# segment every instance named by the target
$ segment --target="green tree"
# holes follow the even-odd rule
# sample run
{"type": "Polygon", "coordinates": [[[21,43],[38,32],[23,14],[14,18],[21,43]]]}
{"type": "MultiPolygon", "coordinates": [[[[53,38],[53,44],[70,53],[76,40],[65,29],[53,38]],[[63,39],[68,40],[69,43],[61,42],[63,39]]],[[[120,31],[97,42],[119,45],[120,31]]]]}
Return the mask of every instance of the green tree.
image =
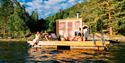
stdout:
{"type": "Polygon", "coordinates": [[[38,20],[38,13],[35,9],[35,11],[33,11],[31,16],[32,20],[34,20],[36,23],[38,20]]]}
{"type": "MultiPolygon", "coordinates": [[[[113,29],[114,33],[119,34],[125,35],[123,31],[122,33],[122,30],[125,29],[124,18],[125,20],[125,0],[85,0],[83,3],[74,5],[74,6],[65,10],[63,10],[63,17],[64,19],[69,17],[70,18],[74,18],[77,12],[80,12],[80,17],[84,19],[84,20],[89,26],[90,27],[92,26],[95,30],[96,32],[102,30],[100,29],[108,30],[111,26],[113,29]],[[120,24],[121,23],[123,24],[120,24]]],[[[62,16],[61,12],[60,12],[58,13],[57,13],[54,15],[46,18],[46,20],[48,20],[51,26],[49,26],[49,28],[52,27],[51,23],[55,23],[57,19],[61,19],[60,16],[62,16]]]]}
{"type": "MultiPolygon", "coordinates": [[[[9,33],[20,34],[24,34],[26,30],[27,32],[28,29],[25,22],[24,23],[24,19],[20,18],[20,14],[19,16],[20,13],[16,11],[17,10],[16,8],[14,13],[14,14],[9,17],[8,26],[7,24],[7,29],[9,33]]],[[[22,13],[22,15],[23,15],[23,14],[22,13]]]]}
{"type": "Polygon", "coordinates": [[[7,31],[7,25],[8,17],[12,14],[13,14],[14,9],[13,4],[14,3],[10,0],[1,0],[1,4],[3,5],[0,5],[0,19],[1,17],[0,23],[2,23],[1,26],[3,27],[0,27],[1,29],[2,34],[4,34],[4,36],[7,31]]]}

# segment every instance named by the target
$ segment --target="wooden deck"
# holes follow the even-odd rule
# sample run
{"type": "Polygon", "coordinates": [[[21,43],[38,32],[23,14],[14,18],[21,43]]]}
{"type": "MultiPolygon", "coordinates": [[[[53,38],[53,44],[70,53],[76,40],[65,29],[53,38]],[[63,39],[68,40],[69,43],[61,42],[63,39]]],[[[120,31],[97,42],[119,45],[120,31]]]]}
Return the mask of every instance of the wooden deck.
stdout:
{"type": "MultiPolygon", "coordinates": [[[[110,44],[108,43],[110,42],[106,41],[105,40],[104,47],[103,46],[102,42],[100,41],[96,41],[95,45],[93,41],[39,41],[39,42],[35,47],[48,46],[58,46],[56,47],[61,46],[70,46],[71,50],[73,48],[83,48],[94,49],[92,48],[96,49],[94,48],[99,49],[103,48],[106,47],[106,45],[110,44]]],[[[28,42],[31,46],[33,44],[32,41],[28,41],[28,42]]]]}

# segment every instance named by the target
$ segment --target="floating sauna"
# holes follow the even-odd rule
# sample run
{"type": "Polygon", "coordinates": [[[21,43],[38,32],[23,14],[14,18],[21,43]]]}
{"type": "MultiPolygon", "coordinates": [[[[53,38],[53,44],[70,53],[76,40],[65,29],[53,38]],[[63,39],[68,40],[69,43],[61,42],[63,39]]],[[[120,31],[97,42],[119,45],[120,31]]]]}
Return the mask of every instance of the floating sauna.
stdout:
{"type": "MultiPolygon", "coordinates": [[[[107,45],[110,44],[109,41],[105,41],[103,44],[102,41],[95,41],[97,42],[89,41],[38,41],[40,42],[36,45],[34,46],[37,47],[44,47],[42,48],[48,47],[60,49],[62,48],[63,49],[91,49],[104,50],[104,47],[105,49],[107,45]]],[[[75,31],[79,30],[79,28],[83,28],[81,27],[85,25],[83,19],[81,18],[69,18],[67,19],[60,19],[56,21],[56,34],[59,35],[63,32],[64,37],[66,35],[69,37],[71,37],[75,35],[75,31]]],[[[26,42],[29,43],[31,45],[33,45],[33,42],[31,41],[26,42]]]]}
{"type": "Polygon", "coordinates": [[[75,34],[75,32],[77,29],[78,31],[80,27],[81,29],[84,24],[84,22],[82,18],[69,18],[65,19],[60,19],[56,21],[56,33],[57,35],[61,35],[62,32],[65,37],[65,35],[69,37],[76,35],[75,34]]]}

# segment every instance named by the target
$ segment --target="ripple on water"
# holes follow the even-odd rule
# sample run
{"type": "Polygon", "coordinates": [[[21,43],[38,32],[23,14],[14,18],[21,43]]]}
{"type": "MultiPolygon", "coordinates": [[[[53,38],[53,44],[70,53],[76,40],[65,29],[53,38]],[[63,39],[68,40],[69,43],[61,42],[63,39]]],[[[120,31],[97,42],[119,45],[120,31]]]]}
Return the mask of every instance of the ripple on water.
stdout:
{"type": "Polygon", "coordinates": [[[48,58],[48,56],[44,55],[44,56],[39,57],[41,58],[48,58]]]}
{"type": "Polygon", "coordinates": [[[83,63],[109,63],[103,60],[93,60],[89,59],[85,59],[84,58],[83,63]]]}
{"type": "Polygon", "coordinates": [[[47,53],[50,54],[57,54],[62,53],[62,51],[54,50],[51,51],[47,53]]]}
{"type": "Polygon", "coordinates": [[[13,63],[11,62],[16,63],[112,63],[110,62],[119,63],[125,63],[124,56],[125,58],[125,53],[124,55],[125,49],[125,45],[121,44],[123,45],[117,45],[111,46],[111,50],[109,51],[101,51],[85,50],[60,50],[50,49],[34,48],[27,48],[26,43],[18,42],[10,42],[12,43],[5,42],[1,42],[0,45],[0,63],[13,63]]]}
{"type": "Polygon", "coordinates": [[[53,60],[48,60],[44,61],[40,61],[43,63],[61,63],[59,61],[53,60]]]}
{"type": "Polygon", "coordinates": [[[8,63],[6,61],[0,60],[0,63],[8,63]]]}
{"type": "MultiPolygon", "coordinates": [[[[88,63],[92,62],[96,63],[97,62],[105,62],[102,60],[98,60],[96,59],[101,59],[101,57],[97,57],[98,55],[99,54],[99,55],[104,53],[96,53],[98,51],[89,50],[91,51],[87,50],[89,51],[85,50],[53,50],[47,49],[49,50],[45,49],[38,49],[36,50],[35,48],[35,53],[34,51],[33,53],[34,49],[31,49],[27,52],[29,53],[29,57],[30,57],[32,58],[27,58],[29,62],[30,60],[34,61],[38,61],[44,63],[48,63],[48,62],[52,63],[56,62],[65,63],[85,63],[90,62],[88,63]],[[90,60],[91,59],[93,60],[90,60]]],[[[101,55],[104,56],[106,55],[101,55]]]]}

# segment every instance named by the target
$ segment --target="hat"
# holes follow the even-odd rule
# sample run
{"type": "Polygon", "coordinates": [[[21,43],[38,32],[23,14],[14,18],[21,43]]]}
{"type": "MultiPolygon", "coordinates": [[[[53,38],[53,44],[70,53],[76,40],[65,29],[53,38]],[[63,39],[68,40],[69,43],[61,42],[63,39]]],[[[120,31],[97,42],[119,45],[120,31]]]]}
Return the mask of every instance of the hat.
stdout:
{"type": "Polygon", "coordinates": [[[83,28],[84,29],[88,28],[88,26],[86,25],[84,25],[83,28]]]}

